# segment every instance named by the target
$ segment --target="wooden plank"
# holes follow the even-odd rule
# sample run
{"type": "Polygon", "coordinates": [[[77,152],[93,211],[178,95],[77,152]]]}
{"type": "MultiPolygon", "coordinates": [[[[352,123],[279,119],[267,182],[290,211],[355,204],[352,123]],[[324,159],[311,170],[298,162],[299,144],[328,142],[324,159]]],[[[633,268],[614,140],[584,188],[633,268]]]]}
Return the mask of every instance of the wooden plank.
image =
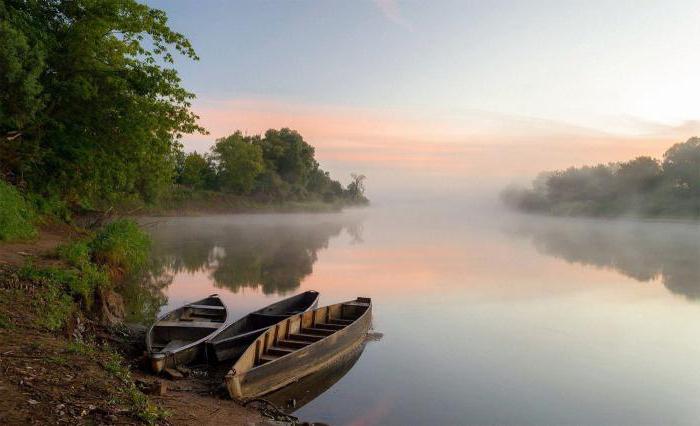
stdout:
{"type": "Polygon", "coordinates": [[[191,304],[190,305],[186,305],[186,307],[195,309],[216,310],[225,310],[225,306],[211,305],[191,304]]]}
{"type": "Polygon", "coordinates": [[[309,341],[312,342],[318,341],[323,339],[323,336],[317,335],[312,335],[301,333],[293,333],[288,337],[293,340],[309,341]]]}
{"type": "Polygon", "coordinates": [[[319,329],[338,330],[342,329],[347,326],[345,325],[336,324],[322,323],[317,323],[315,327],[319,329]]]}
{"type": "Polygon", "coordinates": [[[161,321],[156,323],[156,327],[169,327],[192,328],[206,328],[217,329],[220,327],[220,323],[213,322],[207,321],[161,321]]]}
{"type": "Polygon", "coordinates": [[[278,346],[281,347],[287,347],[297,349],[302,348],[312,343],[308,341],[305,341],[284,339],[278,341],[278,346]]]}
{"type": "Polygon", "coordinates": [[[328,336],[334,333],[334,330],[323,329],[319,328],[312,327],[310,328],[303,328],[301,331],[306,334],[312,334],[324,336],[328,336]]]}
{"type": "Polygon", "coordinates": [[[273,346],[268,348],[267,353],[274,355],[281,356],[283,356],[294,352],[294,349],[282,347],[280,346],[273,346]]]}
{"type": "Polygon", "coordinates": [[[259,364],[264,364],[264,363],[272,361],[280,357],[280,356],[275,355],[266,353],[259,358],[259,364]]]}

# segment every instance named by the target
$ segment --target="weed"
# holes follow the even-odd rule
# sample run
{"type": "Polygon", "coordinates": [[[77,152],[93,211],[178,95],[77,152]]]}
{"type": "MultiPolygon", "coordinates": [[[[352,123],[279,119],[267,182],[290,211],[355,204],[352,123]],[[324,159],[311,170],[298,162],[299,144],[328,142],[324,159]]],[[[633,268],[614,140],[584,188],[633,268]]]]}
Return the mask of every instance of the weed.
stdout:
{"type": "Polygon", "coordinates": [[[93,259],[110,267],[119,269],[125,272],[132,272],[144,266],[148,261],[150,249],[150,239],[147,234],[142,231],[134,221],[128,220],[118,220],[107,225],[100,231],[90,243],[93,259]]]}
{"type": "Polygon", "coordinates": [[[12,329],[14,328],[14,324],[4,313],[0,312],[0,328],[5,329],[12,329]]]}
{"type": "Polygon", "coordinates": [[[6,241],[30,239],[36,236],[37,231],[34,225],[36,218],[36,214],[31,206],[23,197],[15,187],[1,180],[0,181],[0,241],[6,241]]]}
{"type": "Polygon", "coordinates": [[[93,345],[78,341],[70,341],[66,347],[66,351],[71,354],[77,354],[92,357],[95,353],[95,349],[93,345]]]}
{"type": "Polygon", "coordinates": [[[55,356],[48,357],[47,360],[58,365],[65,366],[69,365],[69,362],[67,358],[63,356],[59,355],[53,355],[55,356]]]}
{"type": "Polygon", "coordinates": [[[61,245],[57,249],[57,253],[60,258],[70,264],[70,265],[81,269],[90,262],[90,251],[87,242],[80,240],[61,245]]]}

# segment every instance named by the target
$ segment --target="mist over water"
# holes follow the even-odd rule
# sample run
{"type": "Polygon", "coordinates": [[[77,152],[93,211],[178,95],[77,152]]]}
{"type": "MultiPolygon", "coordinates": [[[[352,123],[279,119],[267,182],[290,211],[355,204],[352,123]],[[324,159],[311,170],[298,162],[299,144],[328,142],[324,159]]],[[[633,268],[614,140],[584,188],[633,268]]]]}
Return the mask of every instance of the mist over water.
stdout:
{"type": "Polygon", "coordinates": [[[512,214],[499,208],[492,197],[477,197],[459,202],[403,198],[378,203],[373,207],[336,214],[266,214],[164,219],[150,228],[154,241],[154,266],[150,278],[158,284],[162,311],[219,292],[236,318],[288,295],[311,289],[319,290],[323,305],[364,296],[373,298],[374,327],[384,338],[368,343],[355,360],[321,378],[311,378],[311,388],[328,388],[318,396],[301,386],[299,397],[305,404],[294,413],[304,420],[351,424],[695,424],[699,416],[700,374],[696,367],[700,354],[700,267],[700,227],[694,223],[560,219],[512,214]]]}

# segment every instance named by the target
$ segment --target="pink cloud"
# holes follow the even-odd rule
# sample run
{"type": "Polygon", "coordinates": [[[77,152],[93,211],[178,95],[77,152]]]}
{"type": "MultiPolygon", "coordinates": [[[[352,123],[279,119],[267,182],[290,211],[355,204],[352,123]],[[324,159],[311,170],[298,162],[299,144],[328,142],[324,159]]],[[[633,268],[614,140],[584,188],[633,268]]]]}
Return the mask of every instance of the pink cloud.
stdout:
{"type": "Polygon", "coordinates": [[[405,18],[402,13],[396,0],[374,0],[375,3],[386,18],[395,23],[407,29],[412,30],[413,28],[412,23],[405,18]]]}
{"type": "Polygon", "coordinates": [[[187,139],[188,149],[206,150],[214,139],[241,130],[249,134],[259,134],[270,128],[290,127],[297,130],[315,147],[322,166],[328,162],[356,170],[410,171],[415,173],[469,177],[475,175],[492,177],[529,176],[541,170],[601,162],[620,161],[639,155],[660,156],[670,144],[684,140],[698,127],[696,123],[686,123],[677,127],[652,126],[655,132],[640,136],[615,135],[556,122],[472,111],[459,116],[423,115],[409,111],[371,109],[297,103],[255,98],[198,102],[194,109],[201,117],[201,122],[212,134],[187,139]]]}

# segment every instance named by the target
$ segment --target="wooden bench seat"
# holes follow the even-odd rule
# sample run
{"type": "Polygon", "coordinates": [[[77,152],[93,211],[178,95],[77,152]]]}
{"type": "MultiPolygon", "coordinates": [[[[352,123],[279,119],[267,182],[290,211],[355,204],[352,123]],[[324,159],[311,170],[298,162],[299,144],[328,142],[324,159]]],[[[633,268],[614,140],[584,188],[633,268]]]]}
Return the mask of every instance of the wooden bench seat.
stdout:
{"type": "Polygon", "coordinates": [[[214,310],[221,311],[225,310],[225,307],[216,305],[207,305],[193,304],[189,304],[191,305],[186,305],[186,307],[195,309],[214,310]]]}
{"type": "Polygon", "coordinates": [[[219,328],[220,323],[217,323],[209,321],[161,321],[156,324],[157,327],[168,327],[191,328],[208,328],[215,329],[219,328]]]}

